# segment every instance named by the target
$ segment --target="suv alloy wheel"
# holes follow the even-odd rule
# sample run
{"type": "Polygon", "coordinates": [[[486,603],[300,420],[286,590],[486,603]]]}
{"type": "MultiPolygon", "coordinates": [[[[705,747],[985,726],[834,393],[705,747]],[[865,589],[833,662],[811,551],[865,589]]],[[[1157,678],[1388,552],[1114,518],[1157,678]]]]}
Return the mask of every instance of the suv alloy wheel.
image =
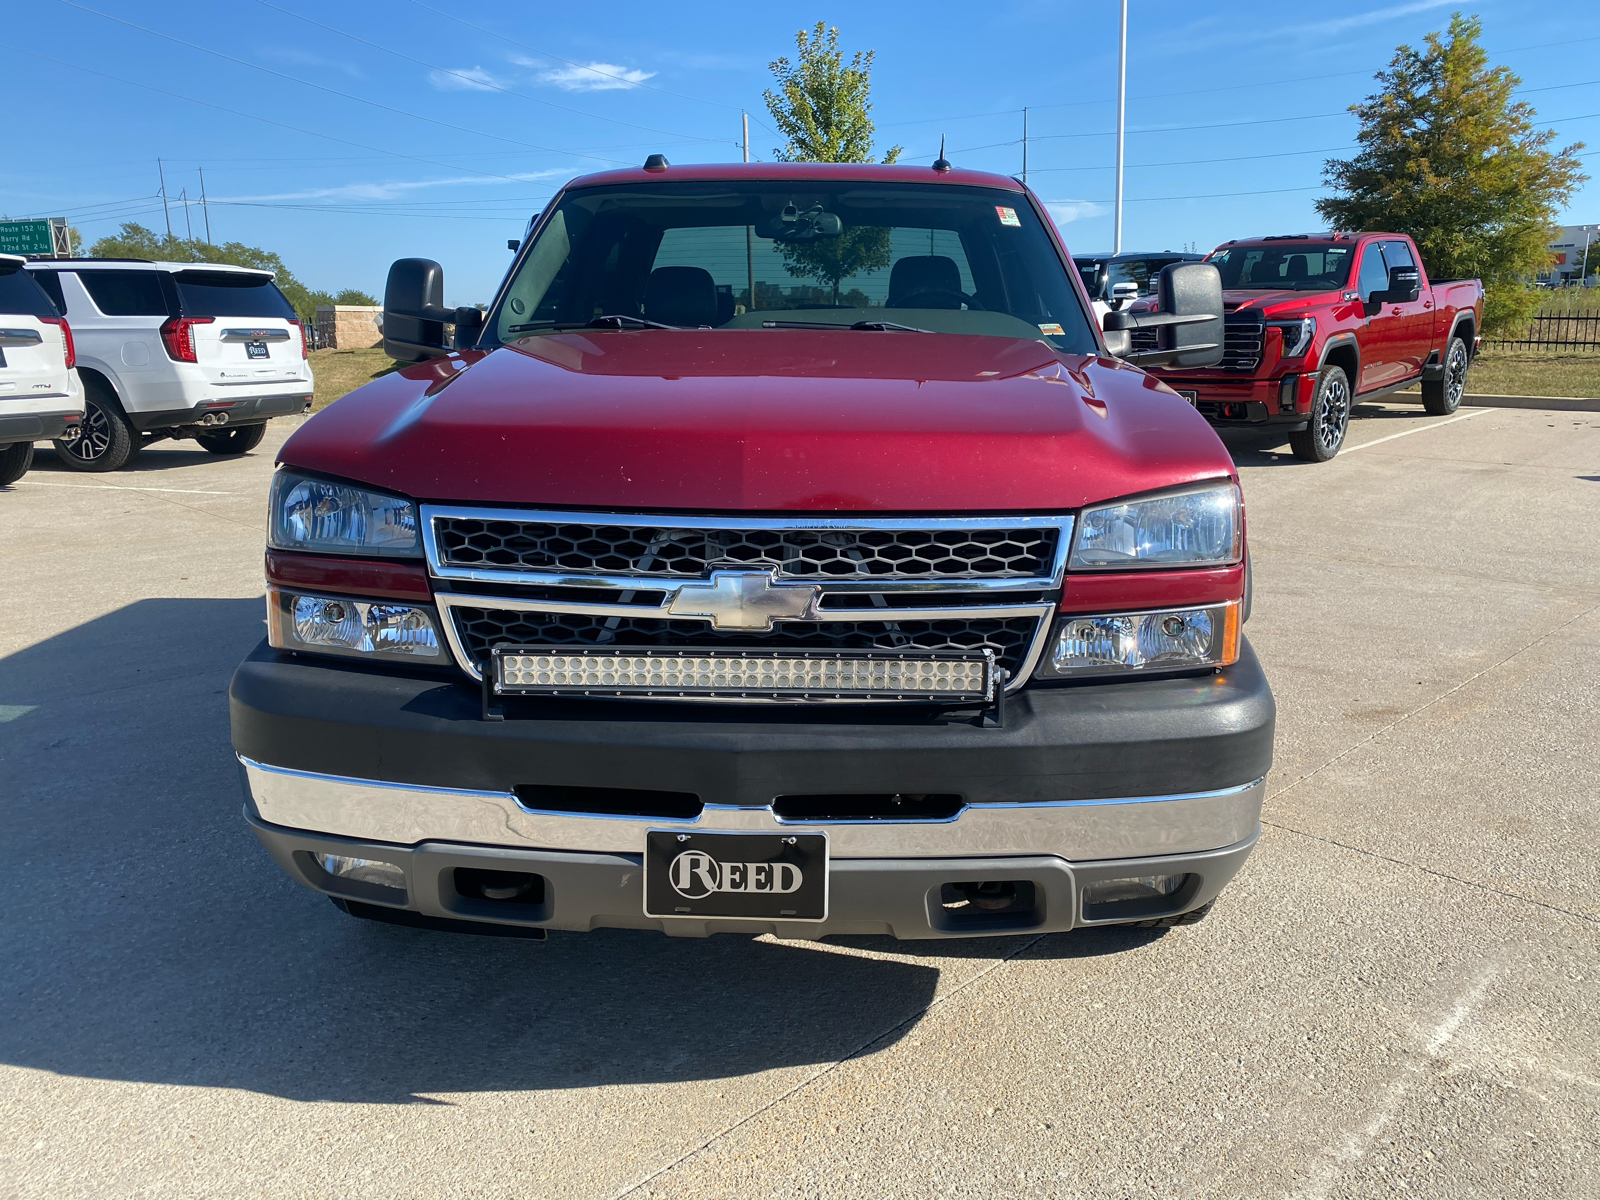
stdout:
{"type": "Polygon", "coordinates": [[[85,394],[85,413],[77,435],[69,440],[57,439],[53,441],[60,463],[68,469],[85,472],[107,472],[117,470],[126,465],[140,449],[141,444],[118,407],[98,388],[88,388],[85,394]]]}
{"type": "Polygon", "coordinates": [[[1319,374],[1307,428],[1290,435],[1289,441],[1294,456],[1304,461],[1325,462],[1336,456],[1346,437],[1352,404],[1349,381],[1341,367],[1328,366],[1319,374]]]}

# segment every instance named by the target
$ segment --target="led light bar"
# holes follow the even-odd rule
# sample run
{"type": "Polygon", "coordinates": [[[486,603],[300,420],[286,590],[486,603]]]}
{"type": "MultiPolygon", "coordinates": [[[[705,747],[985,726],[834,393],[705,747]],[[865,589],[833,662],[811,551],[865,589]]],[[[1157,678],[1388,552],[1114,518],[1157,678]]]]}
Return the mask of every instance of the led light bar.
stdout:
{"type": "Polygon", "coordinates": [[[995,667],[993,651],[947,652],[841,651],[785,652],[739,650],[686,652],[645,648],[557,650],[547,647],[498,647],[491,651],[490,679],[496,695],[570,695],[686,699],[860,699],[988,701],[994,697],[995,667]]]}

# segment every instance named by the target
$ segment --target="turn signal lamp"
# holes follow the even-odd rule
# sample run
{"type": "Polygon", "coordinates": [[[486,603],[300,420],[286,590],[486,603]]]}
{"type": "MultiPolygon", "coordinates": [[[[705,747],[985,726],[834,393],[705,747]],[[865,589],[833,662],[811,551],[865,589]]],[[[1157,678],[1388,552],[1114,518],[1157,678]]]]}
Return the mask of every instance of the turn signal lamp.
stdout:
{"type": "Polygon", "coordinates": [[[172,317],[161,325],[160,334],[170,358],[175,361],[193,363],[197,362],[196,350],[193,333],[193,325],[213,323],[214,317],[172,317]]]}

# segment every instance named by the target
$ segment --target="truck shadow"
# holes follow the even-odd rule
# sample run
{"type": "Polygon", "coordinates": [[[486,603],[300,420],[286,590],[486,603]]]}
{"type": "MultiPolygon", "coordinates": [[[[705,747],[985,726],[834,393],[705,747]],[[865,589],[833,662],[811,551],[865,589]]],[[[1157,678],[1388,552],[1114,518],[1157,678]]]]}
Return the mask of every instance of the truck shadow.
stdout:
{"type": "Polygon", "coordinates": [[[89,1078],[245,1089],[295,1099],[382,1103],[446,1103],[450,1093],[710,1080],[876,1052],[904,1037],[934,1000],[942,971],[968,979],[998,956],[1063,957],[1112,954],[1147,943],[1152,933],[1119,931],[950,943],[902,943],[876,938],[842,939],[837,950],[724,935],[698,942],[624,931],[553,935],[546,944],[433,933],[353,921],[282,875],[246,829],[229,739],[225,692],[234,665],[261,637],[262,600],[254,599],[145,599],[0,660],[0,818],[5,824],[0,938],[9,984],[0,1000],[0,1062],[89,1078]]]}
{"type": "MultiPolygon", "coordinates": [[[[1216,431],[1237,467],[1286,466],[1315,466],[1319,464],[1302,462],[1291,454],[1286,434],[1280,431],[1260,430],[1243,427],[1226,427],[1216,431]]],[[[1352,409],[1345,445],[1352,446],[1392,432],[1412,421],[1431,419],[1421,407],[1394,407],[1370,403],[1357,403],[1352,409]]]]}

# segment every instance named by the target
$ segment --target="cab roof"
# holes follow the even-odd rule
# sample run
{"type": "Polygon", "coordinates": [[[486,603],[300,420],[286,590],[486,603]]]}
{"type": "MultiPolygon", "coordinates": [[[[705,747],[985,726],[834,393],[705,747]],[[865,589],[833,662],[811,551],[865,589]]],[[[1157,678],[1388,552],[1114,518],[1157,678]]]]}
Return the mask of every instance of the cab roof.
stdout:
{"type": "Polygon", "coordinates": [[[663,169],[625,168],[579,176],[566,185],[570,189],[611,185],[659,182],[760,180],[822,183],[859,182],[927,183],[931,184],[976,186],[1025,193],[1024,185],[1010,176],[955,168],[939,172],[928,166],[871,164],[765,163],[725,163],[714,164],[669,165],[663,169]]]}

